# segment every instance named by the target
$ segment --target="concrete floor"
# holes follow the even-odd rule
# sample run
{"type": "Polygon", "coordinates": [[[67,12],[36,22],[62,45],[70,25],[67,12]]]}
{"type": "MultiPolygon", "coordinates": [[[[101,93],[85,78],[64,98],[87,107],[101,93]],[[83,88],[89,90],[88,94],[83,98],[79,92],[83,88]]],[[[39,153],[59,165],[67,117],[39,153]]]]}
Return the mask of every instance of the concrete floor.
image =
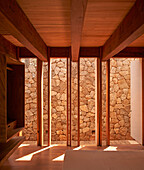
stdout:
{"type": "Polygon", "coordinates": [[[144,150],[144,147],[138,144],[137,142],[133,141],[113,141],[113,145],[109,147],[104,146],[102,147],[90,146],[83,145],[80,147],[73,147],[61,146],[57,144],[55,144],[49,147],[45,146],[46,147],[39,147],[35,145],[32,143],[24,142],[3,165],[0,169],[3,170],[27,170],[25,169],[34,170],[46,170],[44,169],[51,170],[62,170],[64,154],[66,150],[97,150],[104,151],[102,150],[119,151],[139,151],[144,150]]]}

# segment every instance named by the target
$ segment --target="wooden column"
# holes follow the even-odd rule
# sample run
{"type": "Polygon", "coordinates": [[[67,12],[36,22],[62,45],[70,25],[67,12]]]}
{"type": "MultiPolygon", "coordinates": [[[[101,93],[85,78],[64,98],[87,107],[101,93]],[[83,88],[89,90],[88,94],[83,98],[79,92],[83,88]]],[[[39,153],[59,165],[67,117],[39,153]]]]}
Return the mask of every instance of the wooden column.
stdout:
{"type": "Polygon", "coordinates": [[[50,88],[51,85],[50,80],[51,82],[50,77],[50,49],[48,46],[48,146],[52,145],[51,144],[51,86],[50,88]]]}
{"type": "Polygon", "coordinates": [[[79,57],[78,61],[77,65],[78,63],[78,146],[80,146],[80,57],[79,57]]]}
{"type": "Polygon", "coordinates": [[[144,58],[142,58],[142,144],[144,147],[144,58]]]}
{"type": "Polygon", "coordinates": [[[6,104],[7,98],[7,72],[6,68],[7,64],[6,63],[6,59],[5,55],[0,54],[0,143],[6,143],[7,139],[7,127],[6,129],[7,123],[7,108],[6,104]]]}
{"type": "Polygon", "coordinates": [[[106,61],[106,145],[109,146],[110,144],[110,59],[106,61]]]}
{"type": "Polygon", "coordinates": [[[69,56],[67,58],[67,146],[71,146],[71,51],[69,47],[69,56]]]}
{"type": "Polygon", "coordinates": [[[102,63],[101,58],[97,58],[97,146],[102,146],[102,63]]]}
{"type": "Polygon", "coordinates": [[[38,59],[37,60],[37,144],[38,146],[42,146],[43,144],[43,78],[42,65],[42,61],[38,59]]]}

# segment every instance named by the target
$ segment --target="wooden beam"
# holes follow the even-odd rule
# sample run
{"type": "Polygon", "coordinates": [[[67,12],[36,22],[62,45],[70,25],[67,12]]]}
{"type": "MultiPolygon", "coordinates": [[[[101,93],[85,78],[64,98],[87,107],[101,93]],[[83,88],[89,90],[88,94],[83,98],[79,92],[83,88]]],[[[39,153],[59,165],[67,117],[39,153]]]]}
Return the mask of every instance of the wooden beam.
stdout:
{"type": "Polygon", "coordinates": [[[97,58],[97,146],[102,146],[102,63],[101,58],[97,58]]]}
{"type": "Polygon", "coordinates": [[[71,50],[69,47],[69,55],[67,59],[67,146],[71,146],[71,64],[72,66],[71,59],[71,50]]]}
{"type": "Polygon", "coordinates": [[[103,47],[103,53],[102,58],[103,60],[107,60],[112,57],[118,53],[122,50],[139,37],[143,34],[144,34],[144,1],[142,0],[137,0],[134,5],[130,10],[126,16],[114,32],[106,42],[103,47]]]}
{"type": "Polygon", "coordinates": [[[82,31],[84,20],[85,13],[87,4],[87,0],[72,0],[71,3],[71,47],[72,57],[72,61],[78,61],[79,55],[80,46],[82,31]]]}
{"type": "MultiPolygon", "coordinates": [[[[100,47],[80,47],[80,52],[79,56],[83,58],[91,58],[100,57],[100,47]]],[[[69,48],[71,47],[47,47],[50,48],[50,58],[67,58],[69,55],[69,48]]],[[[36,58],[36,56],[26,48],[24,47],[19,47],[20,51],[19,54],[20,52],[20,58],[36,58]]]]}
{"type": "Polygon", "coordinates": [[[69,48],[71,47],[50,47],[50,57],[53,58],[60,58],[58,57],[63,58],[67,58],[69,55],[69,48]]]}
{"type": "Polygon", "coordinates": [[[36,56],[30,51],[26,48],[24,47],[19,47],[19,57],[22,58],[36,58],[36,56]]]}
{"type": "Polygon", "coordinates": [[[144,147],[144,57],[142,60],[142,144],[144,147]]]}
{"type": "Polygon", "coordinates": [[[47,61],[47,47],[43,40],[42,40],[40,36],[27,17],[18,4],[16,0],[3,0],[5,1],[0,1],[0,19],[3,24],[3,27],[11,34],[20,42],[33,53],[37,56],[40,60],[47,61]]]}
{"type": "Polygon", "coordinates": [[[42,61],[38,59],[37,60],[37,144],[38,146],[42,146],[43,144],[43,78],[42,65],[42,61]]]}
{"type": "Polygon", "coordinates": [[[51,144],[51,84],[50,81],[51,83],[50,76],[50,49],[48,46],[48,146],[52,145],[51,144]]]}
{"type": "Polygon", "coordinates": [[[78,68],[78,146],[80,146],[80,57],[78,60],[77,66],[78,64],[77,70],[78,68]]]}
{"type": "Polygon", "coordinates": [[[125,49],[121,51],[113,57],[117,58],[143,58],[144,56],[144,47],[126,47],[125,49]]]}
{"type": "Polygon", "coordinates": [[[15,46],[7,40],[1,35],[0,36],[0,53],[7,56],[13,60],[17,60],[16,55],[16,46],[15,46]]]}
{"type": "Polygon", "coordinates": [[[107,60],[106,63],[106,145],[109,146],[110,144],[110,60],[107,60]]]}
{"type": "Polygon", "coordinates": [[[102,47],[80,47],[80,52],[79,56],[83,58],[88,57],[88,58],[93,57],[100,57],[100,48],[102,47]]]}
{"type": "Polygon", "coordinates": [[[7,68],[6,59],[5,55],[1,54],[0,55],[0,143],[6,143],[7,139],[7,127],[6,129],[7,123],[7,103],[6,105],[7,97],[7,88],[6,90],[7,84],[7,71],[6,66],[7,68]]]}

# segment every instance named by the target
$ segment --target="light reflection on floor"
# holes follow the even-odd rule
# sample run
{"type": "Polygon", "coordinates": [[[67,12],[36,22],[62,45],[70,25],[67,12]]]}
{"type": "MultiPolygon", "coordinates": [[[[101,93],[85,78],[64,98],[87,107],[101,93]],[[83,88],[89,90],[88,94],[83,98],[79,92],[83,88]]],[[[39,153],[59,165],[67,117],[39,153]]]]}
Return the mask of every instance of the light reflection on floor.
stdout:
{"type": "MultiPolygon", "coordinates": [[[[65,154],[63,154],[53,159],[52,161],[64,161],[65,154]]],[[[85,145],[81,145],[81,146],[75,148],[72,150],[79,150],[84,147],[85,147],[85,145]]]]}
{"type": "Polygon", "coordinates": [[[22,157],[15,160],[16,161],[31,161],[33,156],[39,153],[49,149],[50,148],[55,147],[53,146],[58,146],[56,145],[51,145],[47,147],[46,147],[34,152],[22,157]]]}

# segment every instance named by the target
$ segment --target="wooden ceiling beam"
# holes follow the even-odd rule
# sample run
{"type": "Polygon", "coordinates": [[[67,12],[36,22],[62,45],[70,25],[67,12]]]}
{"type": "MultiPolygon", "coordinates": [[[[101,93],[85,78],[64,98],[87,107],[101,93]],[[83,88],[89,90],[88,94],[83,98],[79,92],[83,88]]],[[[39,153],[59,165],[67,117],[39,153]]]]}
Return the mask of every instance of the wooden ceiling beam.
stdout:
{"type": "MultiPolygon", "coordinates": [[[[79,56],[83,58],[87,58],[100,57],[100,47],[80,47],[80,51],[79,56]]],[[[50,49],[50,57],[53,58],[67,58],[69,56],[70,48],[71,47],[49,47],[50,49]]],[[[37,57],[26,48],[24,47],[19,47],[19,52],[20,58],[35,58],[37,57]]]]}
{"type": "Polygon", "coordinates": [[[126,16],[114,32],[106,42],[103,47],[102,60],[107,60],[109,59],[118,53],[122,50],[139,37],[143,34],[144,34],[144,1],[142,0],[137,0],[134,5],[130,10],[126,16]]]}
{"type": "Polygon", "coordinates": [[[84,20],[85,13],[87,4],[87,0],[72,0],[71,3],[71,49],[72,57],[72,61],[78,61],[79,55],[80,46],[82,31],[84,20]]]}
{"type": "Polygon", "coordinates": [[[113,57],[117,58],[144,58],[144,47],[126,47],[125,49],[121,51],[113,57]]]}
{"type": "Polygon", "coordinates": [[[34,54],[41,60],[46,61],[47,61],[47,47],[46,45],[38,33],[29,20],[16,1],[17,0],[1,0],[0,3],[0,22],[3,23],[3,27],[20,42],[34,54]]]}
{"type": "Polygon", "coordinates": [[[17,60],[16,55],[17,57],[17,50],[16,46],[11,43],[7,40],[1,35],[0,36],[0,53],[5,55],[12,59],[13,60],[17,60]]]}

